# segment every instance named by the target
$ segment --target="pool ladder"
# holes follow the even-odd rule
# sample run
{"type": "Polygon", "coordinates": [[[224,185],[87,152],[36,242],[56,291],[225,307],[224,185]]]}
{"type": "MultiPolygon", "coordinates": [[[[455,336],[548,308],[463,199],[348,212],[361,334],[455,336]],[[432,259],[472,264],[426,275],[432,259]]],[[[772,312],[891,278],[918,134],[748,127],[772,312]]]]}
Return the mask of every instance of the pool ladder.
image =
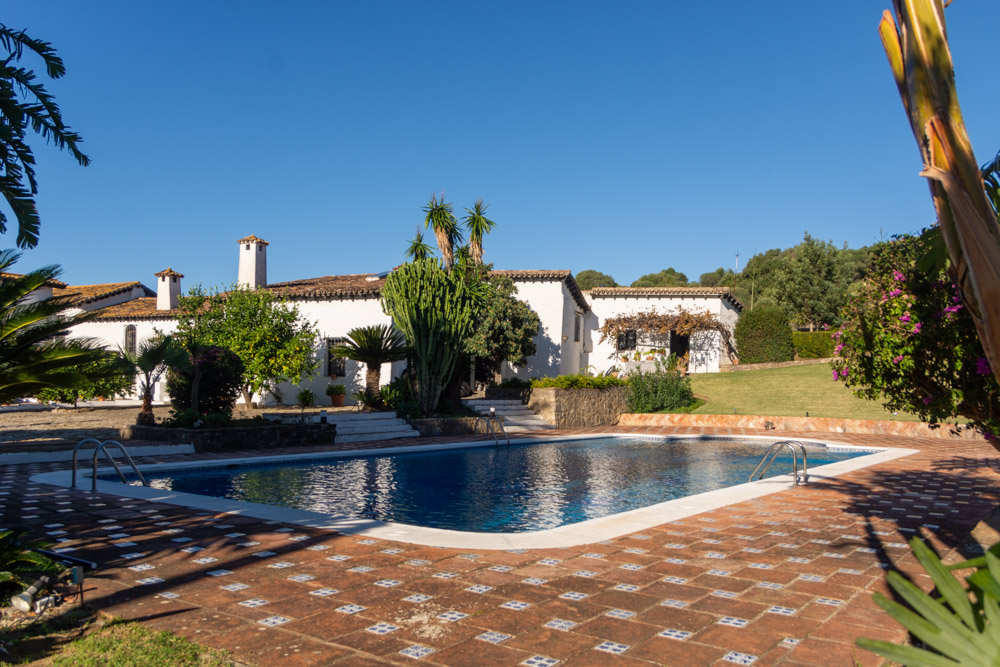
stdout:
{"type": "Polygon", "coordinates": [[[481,423],[486,427],[483,433],[493,435],[496,444],[499,444],[499,437],[497,431],[505,437],[507,446],[510,442],[509,435],[505,432],[501,419],[491,412],[490,414],[478,417],[474,425],[474,435],[479,435],[479,427],[481,423]]]}
{"type": "Polygon", "coordinates": [[[102,442],[94,438],[86,438],[77,443],[72,454],[72,469],[71,488],[76,488],[78,453],[82,446],[91,443],[96,443],[93,460],[92,493],[97,491],[98,456],[102,453],[109,460],[124,484],[128,482],[127,478],[114,458],[108,450],[108,446],[114,446],[118,448],[144,487],[150,485],[139,470],[134,461],[124,446],[119,441],[109,440],[102,442]]]}
{"type": "Polygon", "coordinates": [[[755,474],[757,480],[762,479],[776,458],[786,447],[792,454],[792,472],[795,485],[803,484],[808,481],[808,457],[806,448],[798,441],[785,440],[773,443],[769,448],[749,477],[748,481],[754,481],[755,474]],[[796,447],[801,451],[803,462],[801,481],[798,469],[796,447]]]}

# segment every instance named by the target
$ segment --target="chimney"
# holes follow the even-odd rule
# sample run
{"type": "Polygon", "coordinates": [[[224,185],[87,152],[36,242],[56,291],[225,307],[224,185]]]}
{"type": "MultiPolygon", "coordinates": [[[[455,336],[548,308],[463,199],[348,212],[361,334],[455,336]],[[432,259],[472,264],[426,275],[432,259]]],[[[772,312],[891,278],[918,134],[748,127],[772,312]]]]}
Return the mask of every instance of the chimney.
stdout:
{"type": "Polygon", "coordinates": [[[168,267],[166,270],[153,274],[158,278],[157,285],[157,310],[168,310],[177,308],[178,304],[178,299],[181,289],[180,280],[184,276],[168,267]]]}
{"type": "Polygon", "coordinates": [[[253,235],[237,240],[240,245],[237,283],[241,286],[251,288],[266,287],[267,283],[266,255],[268,242],[253,235]]]}

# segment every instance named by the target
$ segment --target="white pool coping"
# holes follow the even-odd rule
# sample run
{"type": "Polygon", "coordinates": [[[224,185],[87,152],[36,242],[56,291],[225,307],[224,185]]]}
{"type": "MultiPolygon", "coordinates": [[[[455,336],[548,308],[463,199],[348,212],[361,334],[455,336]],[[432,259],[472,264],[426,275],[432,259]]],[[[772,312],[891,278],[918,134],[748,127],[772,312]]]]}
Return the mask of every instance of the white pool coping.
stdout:
{"type": "MultiPolygon", "coordinates": [[[[218,513],[227,513],[296,525],[434,547],[498,550],[571,547],[594,543],[647,529],[708,511],[771,494],[795,488],[791,473],[663,502],[646,507],[545,530],[515,533],[483,533],[442,529],[332,515],[316,512],[151,488],[98,479],[97,491],[101,493],[175,505],[218,513]]],[[[372,449],[316,452],[305,454],[206,460],[140,465],[138,469],[151,478],[159,471],[172,471],[186,468],[237,467],[241,464],[368,456],[474,447],[497,447],[492,441],[417,445],[372,449]]],[[[918,449],[863,447],[816,439],[796,438],[799,442],[827,447],[833,450],[862,450],[870,454],[809,469],[809,480],[829,479],[854,471],[914,454],[918,449]]],[[[687,435],[653,436],[649,434],[615,432],[561,437],[554,439],[535,438],[511,440],[511,444],[531,444],[608,437],[637,437],[645,439],[759,440],[777,442],[779,438],[764,436],[727,436],[687,435]]],[[[32,482],[70,487],[72,472],[65,470],[38,474],[31,477],[32,482]]],[[[78,474],[78,486],[86,490],[91,486],[92,470],[81,468],[78,474]]],[[[98,475],[114,474],[114,468],[107,467],[98,469],[98,475]]]]}

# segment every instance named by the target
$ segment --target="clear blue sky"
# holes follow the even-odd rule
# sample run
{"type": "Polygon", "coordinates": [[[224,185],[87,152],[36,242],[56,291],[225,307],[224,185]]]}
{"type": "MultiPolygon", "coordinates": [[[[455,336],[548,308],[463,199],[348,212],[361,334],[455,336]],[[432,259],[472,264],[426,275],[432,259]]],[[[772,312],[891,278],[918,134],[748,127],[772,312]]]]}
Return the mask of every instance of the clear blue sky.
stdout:
{"type": "MultiPolygon", "coordinates": [[[[481,196],[499,227],[486,241],[487,260],[504,269],[600,269],[624,283],[672,265],[692,278],[760,250],[797,244],[804,233],[857,248],[892,233],[916,230],[934,220],[917,153],[875,29],[887,0],[600,3],[574,2],[244,2],[230,1],[94,2],[36,0],[5,4],[0,21],[53,43],[69,68],[65,79],[47,83],[94,162],[88,169],[38,140],[42,240],[18,268],[58,262],[71,284],[140,280],[153,286],[153,273],[170,266],[186,275],[185,286],[227,284],[236,279],[237,238],[253,233],[269,241],[269,281],[386,270],[399,262],[431,193],[443,190],[459,212],[481,196]]],[[[1000,1],[956,0],[946,12],[966,122],[981,163],[1000,149],[1000,92],[995,73],[1000,1]]]]}

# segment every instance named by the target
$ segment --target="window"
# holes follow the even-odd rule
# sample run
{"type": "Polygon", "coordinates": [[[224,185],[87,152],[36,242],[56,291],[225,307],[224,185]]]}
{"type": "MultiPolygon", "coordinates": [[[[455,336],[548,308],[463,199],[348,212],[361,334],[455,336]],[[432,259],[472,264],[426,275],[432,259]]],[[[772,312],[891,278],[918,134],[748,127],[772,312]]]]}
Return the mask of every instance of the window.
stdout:
{"type": "Polygon", "coordinates": [[[626,350],[635,350],[637,346],[637,335],[635,330],[626,330],[618,335],[617,340],[617,350],[621,351],[626,350]]]}
{"type": "Polygon", "coordinates": [[[127,353],[135,355],[136,351],[136,325],[128,325],[125,327],[124,344],[124,348],[127,353]]]}
{"type": "Polygon", "coordinates": [[[580,342],[581,338],[582,322],[582,313],[575,313],[574,332],[574,342],[580,342]]]}
{"type": "Polygon", "coordinates": [[[339,338],[326,338],[327,354],[327,370],[326,374],[330,377],[342,377],[346,375],[346,360],[344,357],[336,356],[332,352],[336,346],[341,345],[346,342],[346,339],[337,337],[339,338]]]}

